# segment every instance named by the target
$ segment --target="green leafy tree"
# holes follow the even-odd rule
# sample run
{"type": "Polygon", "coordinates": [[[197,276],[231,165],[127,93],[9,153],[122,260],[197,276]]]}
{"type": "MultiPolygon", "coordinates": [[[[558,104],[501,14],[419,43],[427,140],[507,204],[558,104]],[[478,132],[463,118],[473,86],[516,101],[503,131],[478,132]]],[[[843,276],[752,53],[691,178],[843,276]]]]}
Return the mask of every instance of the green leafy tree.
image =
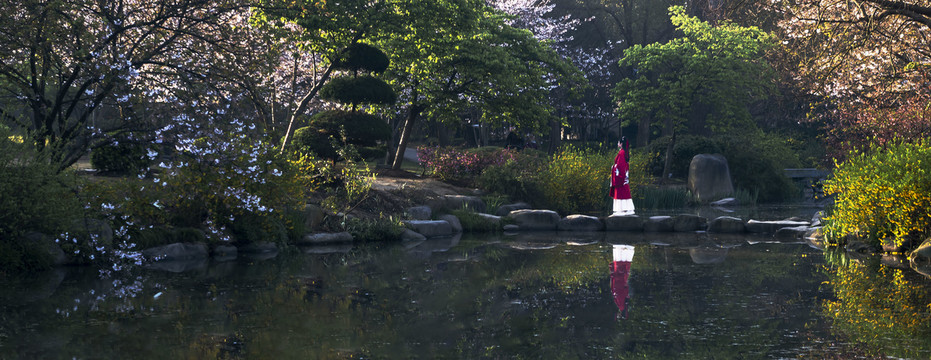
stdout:
{"type": "Polygon", "coordinates": [[[462,122],[460,111],[472,108],[478,115],[476,121],[497,126],[506,121],[528,130],[539,130],[553,119],[553,108],[546,99],[551,87],[563,85],[570,89],[585,83],[578,69],[559,56],[545,43],[539,41],[528,31],[515,28],[506,24],[507,17],[480,0],[447,0],[443,1],[407,1],[402,21],[394,21],[395,29],[376,42],[392,56],[392,64],[387,73],[390,82],[401,95],[401,112],[405,114],[395,146],[395,152],[388,155],[393,168],[400,168],[409,139],[421,116],[447,123],[462,122]]]}
{"type": "Polygon", "coordinates": [[[688,131],[695,133],[721,133],[737,129],[752,130],[756,129],[747,106],[754,101],[767,96],[772,92],[772,68],[760,57],[775,44],[773,36],[755,27],[744,27],[725,22],[715,26],[685,14],[684,7],[674,6],[669,9],[672,22],[683,36],[664,43],[656,43],[645,46],[636,45],[625,50],[620,66],[633,69],[634,76],[624,79],[617,84],[615,92],[619,115],[626,123],[645,117],[664,119],[653,125],[661,128],[664,135],[673,137],[667,149],[664,175],[668,172],[676,134],[688,131]]]}

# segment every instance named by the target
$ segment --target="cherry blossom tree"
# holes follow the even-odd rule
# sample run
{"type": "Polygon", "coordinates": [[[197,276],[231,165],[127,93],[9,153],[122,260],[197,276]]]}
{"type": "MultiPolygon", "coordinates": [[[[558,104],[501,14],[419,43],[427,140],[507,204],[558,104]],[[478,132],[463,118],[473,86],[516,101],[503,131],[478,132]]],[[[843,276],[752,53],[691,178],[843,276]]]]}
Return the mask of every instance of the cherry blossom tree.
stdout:
{"type": "Polygon", "coordinates": [[[885,0],[795,0],[774,3],[783,10],[784,17],[779,25],[790,58],[786,67],[795,82],[812,96],[810,116],[825,127],[824,138],[834,157],[840,159],[849,151],[866,148],[872,144],[881,145],[891,141],[910,141],[923,137],[922,133],[931,126],[931,118],[927,112],[928,94],[931,89],[931,2],[924,0],[892,1],[885,0]]]}
{"type": "Polygon", "coordinates": [[[30,135],[37,150],[44,153],[62,169],[71,165],[99,140],[106,138],[109,132],[152,128],[155,124],[147,124],[146,112],[158,112],[152,104],[176,108],[181,98],[185,105],[198,106],[229,102],[239,96],[240,91],[231,91],[228,85],[246,85],[241,70],[260,60],[256,49],[237,45],[249,44],[251,34],[234,25],[248,20],[248,4],[234,0],[99,1],[71,0],[50,2],[33,0],[4,0],[2,7],[5,13],[0,22],[0,52],[6,54],[0,60],[0,91],[3,121],[30,135]],[[97,120],[98,115],[105,115],[108,119],[97,120]]]}

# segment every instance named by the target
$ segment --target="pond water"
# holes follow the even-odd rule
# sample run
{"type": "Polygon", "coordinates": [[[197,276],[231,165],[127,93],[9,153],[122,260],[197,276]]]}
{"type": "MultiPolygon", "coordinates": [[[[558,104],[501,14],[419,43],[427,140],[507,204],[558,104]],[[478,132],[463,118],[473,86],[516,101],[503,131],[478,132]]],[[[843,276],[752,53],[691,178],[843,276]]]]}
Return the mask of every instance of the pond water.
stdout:
{"type": "MultiPolygon", "coordinates": [[[[244,258],[134,270],[117,278],[102,279],[95,270],[83,268],[59,269],[34,276],[0,279],[0,358],[85,359],[109,358],[338,359],[432,358],[627,359],[771,359],[820,358],[860,354],[859,346],[839,335],[822,315],[822,302],[835,297],[825,283],[825,253],[806,244],[770,243],[767,237],[701,234],[561,233],[552,232],[472,236],[429,240],[419,243],[370,244],[304,248],[268,258],[244,258]]],[[[929,352],[911,351],[927,359],[929,352]]]]}

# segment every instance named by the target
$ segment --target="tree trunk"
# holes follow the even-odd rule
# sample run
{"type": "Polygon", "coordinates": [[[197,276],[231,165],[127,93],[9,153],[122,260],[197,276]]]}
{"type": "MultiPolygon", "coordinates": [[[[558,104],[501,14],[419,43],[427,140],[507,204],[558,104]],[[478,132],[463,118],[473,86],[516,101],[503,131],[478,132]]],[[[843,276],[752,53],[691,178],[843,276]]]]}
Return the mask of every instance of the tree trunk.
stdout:
{"type": "Polygon", "coordinates": [[[662,176],[660,182],[661,185],[666,183],[667,180],[671,171],[671,166],[676,139],[676,135],[675,131],[673,131],[671,139],[667,147],[666,151],[664,164],[662,176]]]}
{"type": "Polygon", "coordinates": [[[550,137],[549,142],[548,153],[553,154],[558,150],[560,145],[561,139],[561,122],[555,119],[551,121],[550,137]]]}
{"type": "Polygon", "coordinates": [[[640,119],[638,126],[637,143],[637,147],[645,147],[649,145],[650,135],[651,133],[650,128],[651,124],[651,120],[649,116],[645,116],[640,119]]]}
{"type": "Polygon", "coordinates": [[[400,169],[404,159],[404,154],[416,120],[419,115],[426,107],[422,105],[412,105],[409,110],[409,114],[405,120],[403,128],[399,138],[396,152],[393,159],[392,168],[396,170],[400,169]]]}

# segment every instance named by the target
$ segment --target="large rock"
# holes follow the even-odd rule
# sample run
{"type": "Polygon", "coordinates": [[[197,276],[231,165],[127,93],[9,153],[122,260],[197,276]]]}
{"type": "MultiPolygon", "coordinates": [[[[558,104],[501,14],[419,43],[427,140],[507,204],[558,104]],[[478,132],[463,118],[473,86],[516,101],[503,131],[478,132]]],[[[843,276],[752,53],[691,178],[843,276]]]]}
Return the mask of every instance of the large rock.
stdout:
{"type": "Polygon", "coordinates": [[[209,254],[207,246],[202,243],[173,243],[165,245],[142,250],[142,255],[147,259],[151,261],[182,261],[189,260],[206,259],[209,254]]]}
{"type": "Polygon", "coordinates": [[[299,245],[313,245],[322,244],[345,243],[352,243],[354,240],[351,234],[347,232],[340,232],[338,233],[316,233],[304,235],[296,244],[299,245]]]}
{"type": "Polygon", "coordinates": [[[638,216],[634,215],[611,215],[605,219],[605,227],[607,231],[643,231],[644,227],[644,220],[638,216]]]}
{"type": "Polygon", "coordinates": [[[508,217],[514,220],[515,224],[523,231],[528,230],[556,230],[561,217],[554,211],[550,210],[536,210],[524,209],[522,210],[516,210],[509,213],[508,217]]]}
{"type": "Polygon", "coordinates": [[[913,265],[924,265],[931,264],[931,239],[926,240],[914,250],[909,254],[908,258],[913,265]]]}
{"type": "Polygon", "coordinates": [[[647,219],[644,223],[644,232],[673,232],[674,230],[675,220],[670,216],[652,216],[647,219]]]}
{"type": "Polygon", "coordinates": [[[497,226],[501,224],[502,218],[501,216],[498,216],[485,213],[477,213],[477,215],[490,224],[497,226]]]}
{"type": "Polygon", "coordinates": [[[742,233],[746,231],[745,226],[745,222],[741,219],[734,217],[722,216],[714,219],[709,223],[708,230],[709,232],[718,233],[742,233]]]}
{"type": "Polygon", "coordinates": [[[789,227],[809,226],[810,224],[805,221],[792,221],[788,220],[774,221],[764,221],[750,220],[745,224],[747,232],[769,234],[775,234],[779,229],[789,227]]]}
{"type": "Polygon", "coordinates": [[[407,218],[415,220],[430,220],[432,216],[432,209],[428,206],[417,206],[409,208],[404,212],[407,218]]]}
{"type": "Polygon", "coordinates": [[[428,238],[453,235],[452,227],[449,222],[442,220],[409,220],[404,222],[405,225],[412,230],[428,238]]]}
{"type": "Polygon", "coordinates": [[[698,154],[692,158],[689,169],[688,182],[688,188],[699,202],[708,202],[731,196],[734,192],[734,190],[727,161],[722,155],[716,154],[698,154]]]}
{"type": "Polygon", "coordinates": [[[604,229],[604,224],[597,217],[584,215],[570,215],[558,221],[557,228],[558,230],[569,231],[599,231],[604,229]]]}
{"type": "Polygon", "coordinates": [[[260,242],[255,242],[244,245],[239,248],[239,252],[246,254],[277,254],[279,250],[277,244],[273,242],[267,241],[258,241],[260,242]]]}
{"type": "Polygon", "coordinates": [[[696,215],[688,214],[675,215],[673,229],[677,232],[689,232],[706,230],[708,222],[706,218],[696,215]]]}
{"type": "Polygon", "coordinates": [[[458,195],[444,195],[444,202],[445,208],[454,210],[465,209],[480,213],[485,212],[486,205],[482,199],[476,196],[458,195]]]}
{"type": "Polygon", "coordinates": [[[461,233],[463,230],[460,220],[455,215],[449,214],[446,214],[439,216],[438,220],[442,220],[447,221],[450,225],[454,233],[461,233]]]}
{"type": "Polygon", "coordinates": [[[518,210],[529,209],[531,208],[529,204],[522,202],[517,202],[519,203],[507,204],[499,206],[495,214],[499,216],[507,216],[511,211],[518,210]]]}
{"type": "Polygon", "coordinates": [[[411,241],[422,241],[427,240],[425,236],[417,232],[410,229],[404,229],[401,235],[401,240],[406,242],[411,241]]]}
{"type": "Polygon", "coordinates": [[[306,231],[312,231],[316,229],[324,222],[326,215],[325,211],[319,206],[315,204],[306,204],[304,210],[304,226],[306,231]]]}
{"type": "Polygon", "coordinates": [[[805,239],[810,229],[808,226],[796,226],[794,227],[784,227],[779,229],[774,233],[773,238],[778,241],[786,242],[801,241],[805,239]]]}

